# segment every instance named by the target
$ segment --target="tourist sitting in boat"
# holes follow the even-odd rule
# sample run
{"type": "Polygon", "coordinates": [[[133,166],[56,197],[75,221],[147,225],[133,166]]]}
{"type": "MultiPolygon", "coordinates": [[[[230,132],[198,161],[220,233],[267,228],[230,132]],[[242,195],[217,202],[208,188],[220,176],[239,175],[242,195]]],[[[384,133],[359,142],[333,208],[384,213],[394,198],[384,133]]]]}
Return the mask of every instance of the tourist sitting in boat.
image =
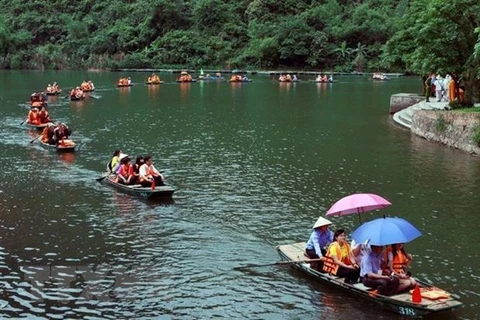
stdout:
{"type": "Polygon", "coordinates": [[[48,84],[46,88],[46,92],[48,93],[52,93],[54,92],[53,89],[52,85],[50,84],[48,84]]]}
{"type": "Polygon", "coordinates": [[[40,124],[48,123],[52,121],[51,120],[48,112],[44,106],[42,106],[39,111],[37,115],[38,121],[39,119],[40,124]]]}
{"type": "Polygon", "coordinates": [[[330,75],[328,79],[329,82],[333,82],[334,81],[333,76],[334,75],[330,75]]]}
{"type": "Polygon", "coordinates": [[[32,108],[31,108],[28,114],[26,122],[32,125],[41,125],[40,120],[38,116],[38,108],[34,107],[32,108]]]}
{"type": "Polygon", "coordinates": [[[326,75],[322,75],[321,78],[321,82],[327,82],[328,80],[326,75]]]}
{"type": "Polygon", "coordinates": [[[323,263],[323,271],[337,276],[341,278],[345,278],[345,283],[350,284],[357,283],[360,273],[359,267],[356,263],[349,245],[346,240],[346,235],[344,229],[339,229],[334,233],[333,240],[327,251],[326,259],[323,263]]]}
{"type": "Polygon", "coordinates": [[[399,278],[383,275],[382,272],[383,255],[382,253],[383,247],[371,245],[371,250],[366,254],[362,258],[360,272],[360,278],[363,284],[367,287],[375,289],[373,293],[377,293],[381,295],[390,296],[396,293],[399,286],[399,278]]]}
{"type": "Polygon", "coordinates": [[[317,75],[316,79],[315,80],[315,81],[320,82],[322,81],[322,79],[321,75],[317,75]]]}
{"type": "Polygon", "coordinates": [[[37,107],[46,106],[46,97],[44,93],[42,92],[35,92],[31,94],[30,101],[31,107],[37,107]]]}
{"type": "Polygon", "coordinates": [[[233,76],[232,74],[230,81],[233,82],[241,82],[242,80],[242,76],[238,74],[234,74],[233,76]]]}
{"type": "Polygon", "coordinates": [[[120,159],[119,158],[122,153],[120,149],[116,149],[113,154],[111,159],[108,163],[107,166],[107,170],[111,173],[115,173],[114,168],[116,168],[119,163],[120,159]]]}
{"type": "Polygon", "coordinates": [[[156,84],[161,82],[159,76],[154,73],[152,73],[152,75],[148,77],[147,82],[147,83],[156,84]]]}
{"type": "Polygon", "coordinates": [[[294,82],[298,81],[297,76],[295,75],[293,75],[292,81],[294,82]]]}
{"type": "MultiPolygon", "coordinates": [[[[313,230],[308,241],[306,246],[305,253],[310,259],[315,259],[324,258],[327,252],[326,248],[332,243],[333,239],[333,232],[329,230],[329,227],[332,223],[328,220],[320,216],[313,227],[313,230]]],[[[319,271],[323,271],[323,261],[315,263],[311,263],[311,267],[319,271]]]]}
{"type": "Polygon", "coordinates": [[[116,172],[116,177],[115,182],[127,185],[132,185],[136,183],[136,179],[134,175],[133,168],[130,162],[131,159],[125,154],[124,153],[120,159],[120,165],[117,171],[116,172]]]}
{"type": "Polygon", "coordinates": [[[411,264],[412,260],[412,255],[405,252],[403,243],[398,243],[387,247],[385,252],[384,259],[386,262],[388,269],[384,270],[384,274],[393,275],[399,278],[399,286],[397,290],[397,293],[407,292],[415,287],[417,284],[414,278],[410,276],[410,272],[406,272],[406,268],[411,264]]]}
{"type": "Polygon", "coordinates": [[[193,80],[192,76],[185,71],[182,71],[180,76],[177,80],[177,81],[184,82],[191,82],[193,80]]]}
{"type": "Polygon", "coordinates": [[[82,99],[85,98],[85,94],[81,87],[75,87],[77,88],[73,88],[70,93],[70,98],[78,99],[82,99]]]}
{"type": "Polygon", "coordinates": [[[245,75],[240,79],[244,82],[248,82],[249,80],[247,76],[245,75]]]}
{"type": "Polygon", "coordinates": [[[54,145],[56,144],[56,140],[54,138],[54,131],[55,127],[53,123],[52,123],[43,129],[41,138],[42,142],[49,144],[54,145]]]}
{"type": "Polygon", "coordinates": [[[139,172],[139,180],[140,184],[144,187],[155,186],[161,186],[165,185],[164,182],[164,178],[162,174],[154,167],[153,162],[151,156],[145,156],[144,159],[145,163],[140,167],[139,172]]]}
{"type": "Polygon", "coordinates": [[[53,92],[60,92],[61,90],[61,89],[58,84],[57,82],[54,82],[52,86],[53,92]]]}
{"type": "Polygon", "coordinates": [[[70,135],[71,135],[71,129],[64,123],[60,123],[54,127],[54,139],[58,142],[62,140],[68,140],[70,135]]]}
{"type": "Polygon", "coordinates": [[[138,183],[139,179],[139,174],[140,168],[144,163],[144,157],[142,156],[137,156],[135,162],[132,167],[133,168],[133,172],[134,178],[136,183],[138,183]]]}
{"type": "Polygon", "coordinates": [[[217,72],[215,75],[216,77],[221,78],[222,76],[220,72],[217,72]]]}

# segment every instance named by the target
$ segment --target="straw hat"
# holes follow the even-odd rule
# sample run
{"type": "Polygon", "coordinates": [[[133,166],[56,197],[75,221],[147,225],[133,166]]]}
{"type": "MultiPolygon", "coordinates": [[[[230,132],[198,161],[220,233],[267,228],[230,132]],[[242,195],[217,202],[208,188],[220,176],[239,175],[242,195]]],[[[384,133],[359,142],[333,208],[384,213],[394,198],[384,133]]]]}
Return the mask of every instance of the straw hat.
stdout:
{"type": "Polygon", "coordinates": [[[331,225],[332,223],[332,222],[322,217],[319,217],[318,219],[312,228],[314,229],[317,228],[324,226],[331,225]]]}

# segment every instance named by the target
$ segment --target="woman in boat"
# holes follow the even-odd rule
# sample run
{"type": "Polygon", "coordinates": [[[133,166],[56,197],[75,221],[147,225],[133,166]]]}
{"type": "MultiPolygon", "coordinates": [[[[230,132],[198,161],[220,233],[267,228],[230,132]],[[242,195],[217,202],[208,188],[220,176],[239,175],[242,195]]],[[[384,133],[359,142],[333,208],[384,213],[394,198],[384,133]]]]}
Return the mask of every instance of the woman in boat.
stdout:
{"type": "Polygon", "coordinates": [[[360,272],[360,278],[362,283],[367,287],[377,290],[373,293],[377,293],[381,295],[390,296],[396,293],[399,286],[399,280],[398,278],[385,275],[382,274],[382,268],[381,268],[383,260],[382,256],[383,246],[370,245],[371,250],[362,257],[360,272]]]}
{"type": "Polygon", "coordinates": [[[344,229],[339,229],[334,234],[334,240],[329,247],[326,256],[328,257],[323,266],[324,271],[337,276],[341,278],[345,278],[345,283],[349,284],[356,283],[359,277],[360,272],[359,267],[356,263],[349,245],[346,240],[346,235],[344,229]]]}
{"type": "Polygon", "coordinates": [[[144,159],[145,163],[140,167],[139,172],[139,180],[140,184],[144,187],[148,187],[152,185],[156,185],[161,186],[165,185],[164,182],[164,178],[162,174],[154,167],[153,162],[151,156],[145,156],[144,159]]]}
{"type": "Polygon", "coordinates": [[[112,173],[114,173],[113,169],[116,167],[120,160],[119,159],[121,153],[122,153],[120,149],[116,149],[113,154],[111,159],[107,165],[107,169],[112,173]]]}
{"type": "Polygon", "coordinates": [[[52,145],[55,145],[56,143],[56,142],[53,137],[54,137],[54,129],[55,127],[53,123],[50,123],[48,126],[43,129],[42,136],[41,138],[42,142],[52,145]]]}
{"type": "Polygon", "coordinates": [[[385,254],[385,260],[388,267],[387,271],[387,275],[389,274],[399,278],[399,286],[396,293],[407,292],[415,287],[417,283],[413,277],[411,277],[409,272],[406,272],[406,270],[410,265],[413,259],[412,255],[405,252],[403,243],[398,243],[387,247],[385,254]]]}
{"type": "Polygon", "coordinates": [[[135,164],[133,164],[133,177],[135,184],[139,182],[139,174],[140,168],[144,163],[144,157],[142,156],[137,156],[136,159],[135,164]]]}
{"type": "Polygon", "coordinates": [[[54,132],[54,139],[58,142],[62,141],[63,140],[68,140],[70,135],[71,135],[71,131],[69,127],[65,124],[64,123],[60,123],[55,127],[54,132]]]}
{"type": "MultiPolygon", "coordinates": [[[[315,259],[324,258],[327,252],[326,248],[327,248],[333,240],[333,232],[328,228],[332,223],[328,220],[320,216],[313,227],[313,230],[308,241],[306,246],[305,253],[310,259],[315,259]]],[[[312,263],[311,267],[317,270],[321,271],[323,266],[323,262],[321,261],[317,263],[312,263]]]]}
{"type": "Polygon", "coordinates": [[[120,165],[117,171],[116,172],[117,177],[116,178],[116,182],[127,185],[136,184],[132,180],[133,176],[134,178],[132,165],[130,164],[130,160],[132,160],[128,157],[129,156],[124,154],[120,159],[120,165]]]}

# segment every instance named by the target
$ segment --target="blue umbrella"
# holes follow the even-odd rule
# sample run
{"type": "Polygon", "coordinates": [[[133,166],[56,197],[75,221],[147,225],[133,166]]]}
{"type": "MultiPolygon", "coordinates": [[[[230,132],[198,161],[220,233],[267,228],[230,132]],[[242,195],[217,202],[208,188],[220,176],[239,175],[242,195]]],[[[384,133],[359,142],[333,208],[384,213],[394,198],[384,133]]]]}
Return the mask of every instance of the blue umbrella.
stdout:
{"type": "Polygon", "coordinates": [[[367,241],[371,245],[383,246],[398,243],[407,243],[420,236],[421,232],[409,222],[407,220],[400,218],[383,217],[363,224],[352,233],[352,238],[358,243],[364,243],[367,241]]]}

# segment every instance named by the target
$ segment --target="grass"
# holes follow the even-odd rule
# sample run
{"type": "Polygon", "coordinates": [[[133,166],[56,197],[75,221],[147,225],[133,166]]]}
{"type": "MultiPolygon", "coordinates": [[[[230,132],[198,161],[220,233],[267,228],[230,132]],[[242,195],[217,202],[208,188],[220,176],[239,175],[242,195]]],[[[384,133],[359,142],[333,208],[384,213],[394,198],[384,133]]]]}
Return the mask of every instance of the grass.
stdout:
{"type": "Polygon", "coordinates": [[[457,109],[451,110],[455,112],[466,113],[479,113],[480,111],[480,107],[473,107],[469,108],[465,108],[457,109]]]}

